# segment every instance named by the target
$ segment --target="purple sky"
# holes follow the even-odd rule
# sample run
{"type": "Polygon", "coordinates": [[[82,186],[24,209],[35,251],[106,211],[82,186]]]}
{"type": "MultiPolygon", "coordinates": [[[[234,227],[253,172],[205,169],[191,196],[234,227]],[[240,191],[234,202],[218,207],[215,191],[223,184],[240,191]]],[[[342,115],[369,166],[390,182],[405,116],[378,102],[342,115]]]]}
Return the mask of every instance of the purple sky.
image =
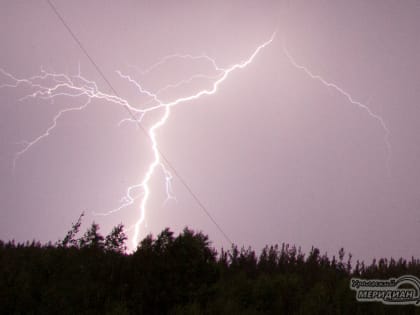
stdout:
{"type": "MultiPolygon", "coordinates": [[[[137,69],[145,69],[170,54],[210,55],[222,68],[243,61],[277,29],[276,38],[247,68],[233,72],[215,94],[175,107],[167,124],[157,133],[161,150],[234,243],[259,249],[266,244],[291,242],[308,249],[312,244],[333,255],[342,246],[359,258],[369,259],[375,256],[420,256],[420,95],[420,3],[416,1],[253,1],[199,3],[195,1],[157,2],[54,1],[54,5],[120,95],[140,106],[146,101],[132,86],[117,75],[116,70],[131,74],[152,91],[197,73],[211,73],[209,65],[202,60],[172,60],[145,76],[137,69]],[[387,151],[384,130],[379,122],[338,92],[293,66],[283,51],[283,43],[297,62],[350,94],[353,99],[369,106],[371,111],[383,118],[389,130],[390,156],[387,151]]],[[[138,207],[131,207],[106,217],[93,215],[117,207],[128,186],[140,181],[151,159],[150,142],[133,124],[118,125],[128,112],[107,102],[95,100],[85,111],[70,113],[62,118],[53,133],[20,157],[13,173],[13,158],[23,147],[20,141],[31,140],[44,132],[57,112],[69,105],[82,104],[83,99],[58,98],[53,102],[36,99],[18,100],[33,90],[23,85],[18,88],[0,88],[0,239],[54,241],[63,236],[82,211],[86,211],[85,226],[95,219],[105,233],[118,222],[130,227],[138,218],[138,207]]],[[[76,75],[79,63],[84,77],[97,82],[99,89],[109,93],[109,88],[45,1],[0,1],[1,33],[0,67],[19,78],[38,74],[41,66],[50,71],[76,75]]],[[[163,174],[159,169],[151,183],[152,194],[140,236],[159,232],[167,225],[177,232],[185,226],[207,232],[217,248],[229,245],[176,176],[173,180],[173,191],[178,201],[166,201],[163,174]]],[[[209,86],[208,82],[197,80],[164,97],[178,97],[209,86]]],[[[143,122],[147,128],[156,117],[152,115],[143,122]]],[[[0,85],[11,81],[0,75],[0,85]]]]}

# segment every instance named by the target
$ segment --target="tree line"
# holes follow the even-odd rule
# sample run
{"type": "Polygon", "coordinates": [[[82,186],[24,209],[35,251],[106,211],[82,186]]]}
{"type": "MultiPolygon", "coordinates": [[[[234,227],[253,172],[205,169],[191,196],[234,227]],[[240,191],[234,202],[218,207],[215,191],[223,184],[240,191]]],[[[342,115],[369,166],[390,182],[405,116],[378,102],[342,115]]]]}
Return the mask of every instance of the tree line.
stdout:
{"type": "Polygon", "coordinates": [[[251,248],[240,248],[234,245],[228,250],[215,251],[207,235],[185,228],[177,237],[168,227],[155,237],[149,235],[141,241],[135,251],[127,254],[125,244],[127,238],[122,224],[116,225],[108,235],[101,236],[98,225],[93,222],[82,236],[78,236],[82,221],[82,215],[61,241],[42,245],[38,242],[17,243],[0,241],[0,314],[250,314],[420,314],[420,306],[389,306],[378,303],[361,303],[356,301],[354,291],[349,290],[349,282],[351,277],[384,279],[409,274],[420,277],[420,259],[378,259],[369,264],[361,262],[352,263],[351,255],[340,249],[337,255],[330,257],[314,247],[307,253],[293,245],[286,244],[267,246],[258,254],[251,248]]]}

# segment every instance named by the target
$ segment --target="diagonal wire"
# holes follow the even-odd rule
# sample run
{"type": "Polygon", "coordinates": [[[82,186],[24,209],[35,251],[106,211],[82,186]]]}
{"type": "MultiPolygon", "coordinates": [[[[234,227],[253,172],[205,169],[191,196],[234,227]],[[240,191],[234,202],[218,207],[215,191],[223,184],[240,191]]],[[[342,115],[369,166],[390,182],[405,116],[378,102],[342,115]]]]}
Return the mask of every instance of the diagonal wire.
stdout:
{"type": "MultiPolygon", "coordinates": [[[[159,154],[165,162],[172,170],[175,176],[177,176],[179,180],[196,202],[200,208],[214,224],[224,237],[230,244],[234,244],[227,234],[221,227],[205,206],[187,183],[173,165],[163,153],[158,149],[159,154]]],[[[84,47],[81,42],[64,19],[50,0],[45,0],[51,9],[60,20],[76,43],[92,64],[96,70],[106,83],[114,94],[119,97],[119,95],[105,75],[97,64],[84,47]]],[[[143,127],[130,109],[126,105],[124,107],[130,115],[136,122],[145,135],[148,137],[148,134],[144,127],[143,127]]]]}

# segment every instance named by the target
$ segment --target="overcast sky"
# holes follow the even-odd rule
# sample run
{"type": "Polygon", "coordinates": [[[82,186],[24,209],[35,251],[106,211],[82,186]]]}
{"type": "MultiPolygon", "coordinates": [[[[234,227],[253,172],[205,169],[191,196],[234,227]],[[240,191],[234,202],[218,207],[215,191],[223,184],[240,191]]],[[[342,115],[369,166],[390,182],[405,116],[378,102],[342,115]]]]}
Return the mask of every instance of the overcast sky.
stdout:
{"type": "MultiPolygon", "coordinates": [[[[237,244],[259,249],[266,244],[290,242],[308,249],[313,245],[332,255],[343,247],[359,258],[370,259],[375,256],[420,257],[420,12],[420,1],[240,1],[236,2],[158,1],[53,1],[53,4],[118,93],[132,104],[141,107],[147,100],[129,83],[118,76],[116,69],[131,75],[152,92],[198,73],[214,76],[214,71],[205,59],[172,59],[147,73],[141,72],[170,54],[209,55],[222,68],[245,60],[276,31],[275,40],[260,52],[249,66],[230,74],[215,94],[174,107],[167,123],[156,133],[160,149],[228,236],[237,244]],[[324,83],[293,65],[286,55],[284,46],[296,62],[324,79],[324,83]],[[352,104],[344,93],[367,107],[385,123],[389,136],[378,119],[356,104],[352,104]],[[326,82],[334,84],[345,92],[326,86],[326,82]]],[[[55,241],[63,236],[82,211],[86,213],[84,228],[93,220],[100,224],[103,234],[119,222],[130,228],[139,217],[138,206],[132,206],[106,217],[94,215],[118,207],[127,187],[141,181],[152,158],[150,140],[133,124],[117,125],[128,114],[124,109],[103,100],[94,100],[85,111],[64,114],[50,135],[19,157],[14,172],[12,163],[16,153],[24,148],[24,140],[33,140],[48,128],[57,112],[69,106],[81,105],[87,99],[59,97],[53,101],[30,98],[19,100],[34,91],[24,84],[16,88],[0,88],[0,239],[55,241]]],[[[100,90],[112,94],[106,83],[45,1],[4,1],[0,2],[0,67],[20,79],[38,74],[41,68],[58,73],[76,74],[79,66],[84,77],[97,83],[100,90]]],[[[176,175],[171,183],[177,200],[166,201],[163,172],[158,168],[150,184],[151,195],[140,237],[169,227],[177,232],[186,226],[206,232],[217,248],[230,245],[203,211],[176,175]]],[[[211,86],[211,80],[197,79],[162,96],[167,101],[211,86]]],[[[147,129],[158,117],[151,114],[142,122],[147,129]]],[[[2,74],[0,84],[12,82],[2,74]]]]}

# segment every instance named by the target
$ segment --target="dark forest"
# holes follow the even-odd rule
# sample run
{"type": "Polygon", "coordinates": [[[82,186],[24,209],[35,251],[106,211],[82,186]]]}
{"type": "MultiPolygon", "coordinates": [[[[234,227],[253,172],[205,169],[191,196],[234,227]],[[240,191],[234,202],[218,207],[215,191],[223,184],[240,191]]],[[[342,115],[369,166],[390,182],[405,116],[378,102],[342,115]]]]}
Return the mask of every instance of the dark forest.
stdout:
{"type": "Polygon", "coordinates": [[[155,237],[150,235],[143,239],[133,253],[127,254],[125,244],[127,238],[122,224],[118,225],[106,236],[101,235],[97,224],[93,223],[82,236],[77,237],[81,224],[82,215],[61,241],[44,245],[34,241],[23,244],[12,241],[0,243],[0,314],[7,314],[420,314],[420,308],[412,305],[402,306],[384,305],[378,302],[364,303],[355,301],[355,292],[349,289],[350,277],[384,279],[409,274],[420,277],[420,261],[416,259],[379,259],[367,264],[358,261],[353,262],[350,254],[341,249],[334,255],[323,254],[315,247],[305,254],[297,246],[286,244],[267,246],[258,254],[252,248],[239,248],[234,245],[228,250],[216,251],[205,234],[186,228],[177,236],[168,228],[155,237]]]}

